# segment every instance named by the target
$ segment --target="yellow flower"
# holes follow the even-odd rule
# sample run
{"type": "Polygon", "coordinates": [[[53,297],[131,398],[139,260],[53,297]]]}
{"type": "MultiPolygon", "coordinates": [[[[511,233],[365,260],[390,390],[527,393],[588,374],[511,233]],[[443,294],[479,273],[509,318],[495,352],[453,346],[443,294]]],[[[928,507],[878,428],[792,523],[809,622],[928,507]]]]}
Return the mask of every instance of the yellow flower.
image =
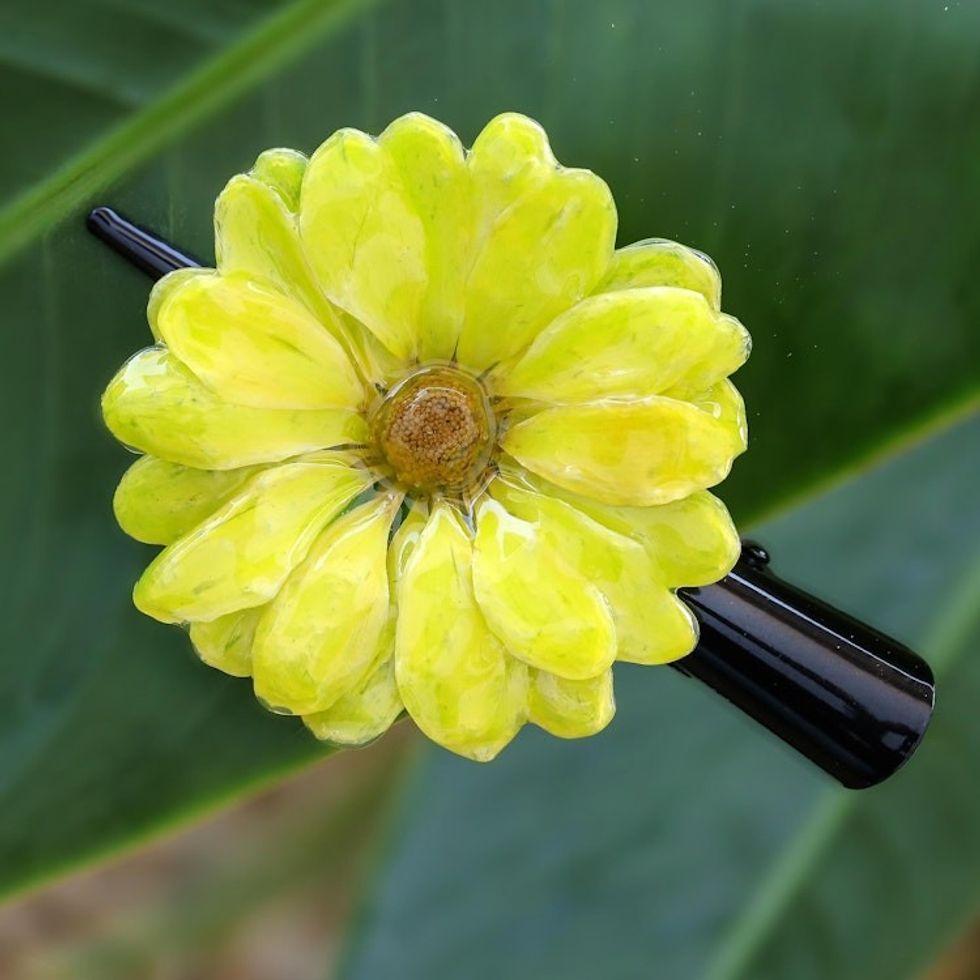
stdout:
{"type": "Polygon", "coordinates": [[[396,120],[376,139],[350,128],[334,133],[309,159],[289,149],[264,152],[251,172],[233,178],[216,201],[216,269],[181,270],[157,283],[147,311],[156,345],[136,354],[112,380],[103,398],[104,420],[120,441],[144,454],[124,475],[113,501],[121,527],[140,541],[165,545],[134,588],[135,605],[161,622],[186,623],[201,659],[231,675],[252,677],[256,694],[271,710],[299,715],[320,739],[358,745],[381,735],[404,709],[432,740],[474,760],[492,759],[528,720],[563,738],[600,731],[613,716],[612,662],[663,664],[687,654],[696,643],[696,622],[673,590],[715,582],[729,571],[738,553],[738,537],[724,506],[705,489],[721,481],[746,443],[745,408],[728,378],[748,357],[749,337],[738,321],[720,312],[720,280],[711,260],[679,244],[655,239],[615,250],[616,211],[607,185],[591,172],[559,166],[539,125],[517,114],[492,119],[467,153],[450,129],[416,112],[396,120]]]}

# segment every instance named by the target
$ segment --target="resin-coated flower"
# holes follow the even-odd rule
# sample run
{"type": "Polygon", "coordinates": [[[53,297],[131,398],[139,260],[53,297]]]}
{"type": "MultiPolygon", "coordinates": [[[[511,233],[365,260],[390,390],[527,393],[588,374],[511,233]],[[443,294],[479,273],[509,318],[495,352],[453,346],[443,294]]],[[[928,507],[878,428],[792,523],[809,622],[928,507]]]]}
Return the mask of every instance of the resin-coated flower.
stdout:
{"type": "Polygon", "coordinates": [[[689,653],[696,641],[696,622],[673,590],[712,583],[730,571],[739,541],[724,506],[705,490],[723,479],[747,440],[743,404],[728,378],[748,356],[749,337],[738,321],[720,312],[720,280],[709,259],[681,245],[656,239],[615,250],[616,213],[608,187],[593,173],[558,166],[539,125],[511,113],[492,119],[467,153],[451,130],[422,114],[400,117],[377,139],[348,128],[332,135],[310,159],[288,149],[263,152],[251,173],[234,177],[216,202],[216,268],[177,271],[156,284],[147,311],[156,345],[136,354],[111,382],[102,400],[106,423],[121,442],[143,453],[119,484],[114,507],[122,528],[138,540],[167,546],[144,572],[133,593],[138,608],[163,622],[186,623],[201,659],[230,674],[252,677],[257,696],[274,711],[296,714],[322,739],[356,745],[380,735],[404,709],[430,738],[456,752],[481,761],[495,756],[528,720],[563,738],[595,734],[613,717],[613,661],[660,665],[689,653]]]}

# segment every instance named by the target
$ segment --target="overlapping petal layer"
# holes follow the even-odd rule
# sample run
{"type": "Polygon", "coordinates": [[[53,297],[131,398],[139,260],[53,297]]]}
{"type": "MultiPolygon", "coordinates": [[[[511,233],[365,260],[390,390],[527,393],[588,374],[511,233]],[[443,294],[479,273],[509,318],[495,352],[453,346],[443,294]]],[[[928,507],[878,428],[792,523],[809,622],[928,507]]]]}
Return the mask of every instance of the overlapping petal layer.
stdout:
{"type": "Polygon", "coordinates": [[[607,269],[612,254],[617,224],[615,207],[607,185],[591,171],[559,168],[539,125],[517,114],[504,114],[491,121],[477,138],[468,159],[477,203],[477,222],[472,262],[466,283],[465,312],[458,356],[462,362],[479,371],[519,353],[550,321],[591,291],[607,269]]]}
{"type": "MultiPolygon", "coordinates": [[[[652,554],[637,541],[605,526],[564,501],[524,488],[500,478],[491,485],[490,493],[507,507],[508,511],[524,519],[545,542],[584,580],[591,583],[598,589],[610,611],[615,630],[614,653],[620,660],[645,664],[666,663],[685,655],[694,647],[697,639],[696,625],[690,613],[668,588],[652,554]]],[[[541,588],[540,584],[529,592],[533,598],[541,588]]],[[[574,612],[569,619],[575,623],[580,615],[574,612]]]]}
{"type": "Polygon", "coordinates": [[[607,503],[645,506],[663,504],[719,483],[728,474],[734,457],[746,449],[744,415],[736,390],[724,381],[698,404],[663,396],[654,396],[622,402],[610,400],[552,407],[536,413],[510,428],[500,441],[503,449],[531,470],[563,488],[607,503]]]}
{"type": "Polygon", "coordinates": [[[156,312],[156,322],[161,338],[172,353],[221,399],[239,405],[276,409],[360,409],[366,396],[345,351],[303,305],[258,281],[237,274],[189,277],[170,293],[156,312]]]}
{"type": "Polygon", "coordinates": [[[279,461],[309,451],[365,441],[369,433],[363,416],[347,409],[298,410],[250,407],[223,401],[165,348],[148,348],[129,360],[109,385],[102,399],[102,414],[111,432],[125,445],[169,461],[201,469],[233,469],[253,464],[279,461]]]}
{"type": "Polygon", "coordinates": [[[736,320],[716,313],[700,293],[671,286],[629,289],[601,294],[582,301],[543,330],[516,364],[502,376],[496,387],[502,395],[562,403],[591,401],[606,397],[639,399],[672,389],[700,392],[724,378],[743,363],[748,354],[748,335],[736,320]]]}
{"type": "Polygon", "coordinates": [[[485,499],[478,505],[473,567],[473,588],[481,611],[488,624],[512,655],[532,666],[572,679],[591,678],[608,668],[616,657],[616,628],[610,611],[598,587],[563,557],[561,542],[541,530],[540,523],[518,519],[494,500],[485,499]]]}
{"type": "Polygon", "coordinates": [[[160,553],[140,578],[134,592],[134,603],[144,612],[164,622],[212,620],[232,612],[263,604],[276,596],[291,570],[303,559],[317,535],[348,502],[372,482],[371,475],[341,455],[325,453],[263,471],[248,482],[240,492],[196,528],[160,553]]]}
{"type": "Polygon", "coordinates": [[[130,536],[145,543],[165,545],[173,543],[209,516],[236,493],[247,480],[258,471],[256,467],[227,470],[205,470],[191,468],[146,454],[132,464],[123,476],[113,498],[114,513],[121,528],[130,536]]]}
{"type": "Polygon", "coordinates": [[[395,662],[397,682],[404,705],[415,722],[429,737],[460,754],[479,760],[492,759],[514,736],[526,718],[527,667],[509,655],[487,625],[474,596],[472,580],[473,541],[459,516],[449,505],[438,503],[409,553],[398,576],[395,662]]]}
{"type": "Polygon", "coordinates": [[[384,627],[388,619],[388,583],[385,560],[390,524],[400,501],[400,493],[381,495],[341,516],[322,532],[302,564],[296,568],[268,607],[258,624],[252,654],[252,674],[257,695],[270,706],[297,714],[309,714],[325,710],[367,677],[379,657],[384,627]]]}

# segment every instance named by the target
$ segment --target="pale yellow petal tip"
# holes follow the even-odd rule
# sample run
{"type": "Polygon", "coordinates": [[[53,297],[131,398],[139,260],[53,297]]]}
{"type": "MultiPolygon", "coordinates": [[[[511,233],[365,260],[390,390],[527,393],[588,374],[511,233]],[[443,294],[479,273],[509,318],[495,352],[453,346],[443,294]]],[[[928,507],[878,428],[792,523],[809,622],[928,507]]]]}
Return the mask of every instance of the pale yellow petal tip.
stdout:
{"type": "Polygon", "coordinates": [[[298,211],[302,181],[309,161],[305,154],[286,148],[277,148],[263,151],[256,160],[250,174],[270,187],[278,193],[290,211],[298,211]]]}
{"type": "Polygon", "coordinates": [[[580,681],[573,681],[540,671],[533,671],[529,693],[529,721],[556,737],[568,739],[587,737],[600,733],[612,722],[616,709],[613,688],[613,675],[610,669],[598,676],[580,681]]]}

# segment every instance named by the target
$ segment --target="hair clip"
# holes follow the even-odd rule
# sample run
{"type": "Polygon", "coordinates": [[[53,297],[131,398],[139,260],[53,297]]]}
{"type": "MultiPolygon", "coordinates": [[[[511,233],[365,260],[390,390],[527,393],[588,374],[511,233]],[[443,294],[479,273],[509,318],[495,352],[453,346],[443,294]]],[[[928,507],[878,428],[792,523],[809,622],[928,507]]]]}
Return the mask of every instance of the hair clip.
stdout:
{"type": "Polygon", "coordinates": [[[885,780],[916,750],[929,722],[936,692],[929,666],[904,646],[773,575],[764,548],[740,541],[724,506],[710,493],[746,446],[744,407],[729,377],[749,355],[748,333],[720,308],[720,278],[709,258],[676,243],[656,239],[613,250],[617,215],[607,186],[591,172],[560,167],[537,123],[512,113],[492,119],[468,152],[442,124],[413,112],[374,137],[341,129],[312,156],[274,149],[228,183],[215,207],[217,269],[210,269],[105,206],[88,215],[88,229],[156,281],[147,310],[156,345],[131,358],[105,391],[102,414],[118,440],[143,455],[125,474],[113,502],[122,529],[139,540],[165,546],[133,591],[138,608],[164,622],[186,624],[200,658],[232,675],[252,677],[257,696],[273,711],[300,716],[317,738],[360,745],[380,735],[405,710],[431,739],[470,759],[493,759],[527,720],[562,738],[594,734],[612,720],[612,661],[670,665],[709,686],[849,788],[864,788],[885,780]]]}

